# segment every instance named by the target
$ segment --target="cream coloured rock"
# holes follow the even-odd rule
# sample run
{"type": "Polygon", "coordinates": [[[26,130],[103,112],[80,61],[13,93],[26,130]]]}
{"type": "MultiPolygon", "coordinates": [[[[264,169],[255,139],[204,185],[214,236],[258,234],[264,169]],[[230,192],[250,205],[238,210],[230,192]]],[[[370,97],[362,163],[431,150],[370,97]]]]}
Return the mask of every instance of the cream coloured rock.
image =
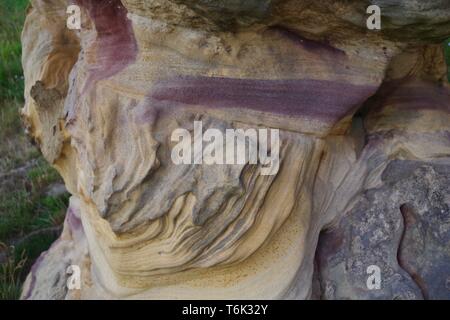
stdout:
{"type": "MultiPolygon", "coordinates": [[[[449,165],[449,86],[445,82],[446,67],[439,42],[450,33],[450,18],[447,14],[433,15],[435,7],[407,5],[392,9],[385,0],[389,20],[386,30],[369,32],[365,27],[365,2],[325,1],[320,4],[308,1],[187,1],[151,0],[75,1],[81,7],[82,27],[78,32],[65,28],[67,1],[34,1],[27,17],[22,37],[26,103],[22,111],[29,132],[39,145],[45,158],[60,172],[72,197],[62,237],[38,260],[24,285],[23,298],[85,299],[89,298],[184,299],[270,299],[342,298],[346,294],[331,294],[323,287],[330,283],[339,288],[336,273],[314,263],[320,231],[337,230],[367,190],[386,187],[382,174],[393,160],[408,160],[449,165]],[[174,130],[183,129],[195,134],[194,122],[202,121],[203,130],[212,129],[225,133],[227,129],[279,129],[279,167],[273,175],[264,175],[264,164],[251,164],[248,155],[242,164],[175,164],[172,155],[174,130]],[[81,268],[81,289],[66,289],[67,267],[74,264],[81,268]],[[317,280],[320,289],[314,288],[313,273],[329,277],[317,280]],[[414,39],[404,35],[407,24],[414,39]],[[428,28],[419,22],[425,15],[428,28]]],[[[317,253],[323,261],[334,258],[320,247],[317,253]]],[[[203,156],[194,148],[193,160],[203,156]]],[[[350,285],[364,286],[351,278],[350,285]]],[[[435,1],[437,8],[446,3],[435,1]]],[[[406,275],[404,281],[416,281],[406,275]]],[[[395,297],[388,290],[385,297],[395,297]]]]}

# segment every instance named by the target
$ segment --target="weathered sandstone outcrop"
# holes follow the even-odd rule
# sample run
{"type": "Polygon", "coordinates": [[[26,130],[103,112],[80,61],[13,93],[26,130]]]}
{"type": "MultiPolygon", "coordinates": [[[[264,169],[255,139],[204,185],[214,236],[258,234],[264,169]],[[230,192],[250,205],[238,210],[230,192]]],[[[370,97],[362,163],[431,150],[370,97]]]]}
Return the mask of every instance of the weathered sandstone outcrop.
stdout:
{"type": "Polygon", "coordinates": [[[61,174],[72,196],[62,236],[36,262],[23,288],[24,299],[135,298],[139,299],[196,298],[302,299],[381,298],[450,298],[450,89],[441,42],[450,35],[450,8],[447,0],[430,1],[256,0],[221,1],[165,0],[78,0],[73,3],[81,8],[81,30],[68,30],[66,9],[72,2],[63,0],[32,0],[22,36],[26,103],[22,111],[26,128],[46,158],[61,174]],[[204,129],[280,129],[279,167],[275,175],[263,175],[264,165],[247,163],[219,165],[175,164],[170,156],[173,148],[172,134],[178,127],[194,132],[194,121],[201,121],[204,129]],[[382,31],[366,29],[366,9],[373,1],[382,7],[382,31]],[[66,269],[73,264],[81,267],[81,289],[68,290],[66,269]],[[382,288],[369,291],[366,268],[372,264],[381,269],[382,288]]]}

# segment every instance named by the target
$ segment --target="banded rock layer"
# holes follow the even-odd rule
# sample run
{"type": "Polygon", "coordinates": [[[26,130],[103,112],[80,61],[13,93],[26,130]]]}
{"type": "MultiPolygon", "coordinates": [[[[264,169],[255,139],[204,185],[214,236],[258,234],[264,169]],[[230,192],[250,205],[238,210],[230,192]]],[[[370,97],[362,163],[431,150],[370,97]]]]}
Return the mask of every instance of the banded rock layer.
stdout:
{"type": "Polygon", "coordinates": [[[45,158],[60,172],[72,196],[62,236],[37,260],[24,286],[22,297],[26,299],[167,299],[237,299],[450,298],[450,215],[448,194],[450,157],[450,87],[446,80],[447,71],[441,42],[450,35],[450,12],[447,1],[414,2],[387,0],[379,1],[383,17],[381,32],[366,29],[366,8],[372,1],[323,1],[281,0],[277,1],[103,0],[75,0],[81,11],[81,31],[66,29],[66,9],[72,2],[61,0],[32,0],[22,36],[26,103],[22,112],[28,132],[39,146],[45,158]],[[194,121],[201,121],[204,129],[278,129],[280,137],[279,168],[274,175],[263,175],[263,165],[250,163],[221,165],[175,164],[171,158],[173,132],[180,127],[194,133],[194,121]],[[368,290],[366,269],[375,264],[382,270],[383,284],[379,290],[368,290]],[[81,267],[81,289],[67,290],[67,268],[71,265],[81,267]]]}

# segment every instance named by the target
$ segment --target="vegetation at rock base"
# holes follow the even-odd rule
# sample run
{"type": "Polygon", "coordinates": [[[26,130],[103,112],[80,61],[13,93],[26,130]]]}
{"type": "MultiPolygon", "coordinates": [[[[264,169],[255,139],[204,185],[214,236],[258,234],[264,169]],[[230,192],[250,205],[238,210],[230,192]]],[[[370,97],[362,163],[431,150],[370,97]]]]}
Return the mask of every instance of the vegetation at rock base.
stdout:
{"type": "Polygon", "coordinates": [[[20,119],[19,111],[23,104],[24,81],[21,64],[21,47],[20,36],[29,0],[2,0],[0,7],[0,161],[0,299],[17,299],[20,295],[22,284],[33,263],[42,252],[48,249],[60,232],[68,202],[68,194],[63,192],[56,194],[49,192],[54,185],[62,182],[57,172],[47,164],[38,151],[29,141],[23,131],[20,119]]]}

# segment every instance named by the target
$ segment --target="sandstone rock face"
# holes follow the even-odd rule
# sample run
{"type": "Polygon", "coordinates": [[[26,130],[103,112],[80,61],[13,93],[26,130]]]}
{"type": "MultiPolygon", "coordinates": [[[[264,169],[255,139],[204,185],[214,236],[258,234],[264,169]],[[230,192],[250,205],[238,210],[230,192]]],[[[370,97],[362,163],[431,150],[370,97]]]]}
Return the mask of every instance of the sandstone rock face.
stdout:
{"type": "MultiPolygon", "coordinates": [[[[61,238],[37,260],[23,288],[23,299],[240,299],[364,299],[368,298],[405,299],[450,298],[450,90],[441,42],[450,35],[450,9],[448,1],[378,1],[382,15],[382,31],[367,30],[366,9],[372,1],[253,0],[249,1],[133,0],[32,0],[22,36],[26,103],[22,111],[28,133],[39,145],[45,158],[60,172],[72,197],[61,238]],[[174,147],[173,132],[181,128],[198,135],[194,124],[202,122],[202,130],[213,129],[225,133],[227,129],[279,129],[279,152],[271,145],[270,154],[278,156],[275,170],[266,175],[266,163],[251,164],[249,155],[242,164],[175,164],[171,156],[174,147]],[[66,8],[73,3],[81,8],[81,30],[71,30],[66,27],[66,8]],[[81,269],[81,288],[67,289],[67,267],[76,265],[81,269]],[[367,284],[369,265],[380,268],[381,287],[371,291],[367,284]]],[[[194,160],[203,157],[194,147],[194,160]]]]}

